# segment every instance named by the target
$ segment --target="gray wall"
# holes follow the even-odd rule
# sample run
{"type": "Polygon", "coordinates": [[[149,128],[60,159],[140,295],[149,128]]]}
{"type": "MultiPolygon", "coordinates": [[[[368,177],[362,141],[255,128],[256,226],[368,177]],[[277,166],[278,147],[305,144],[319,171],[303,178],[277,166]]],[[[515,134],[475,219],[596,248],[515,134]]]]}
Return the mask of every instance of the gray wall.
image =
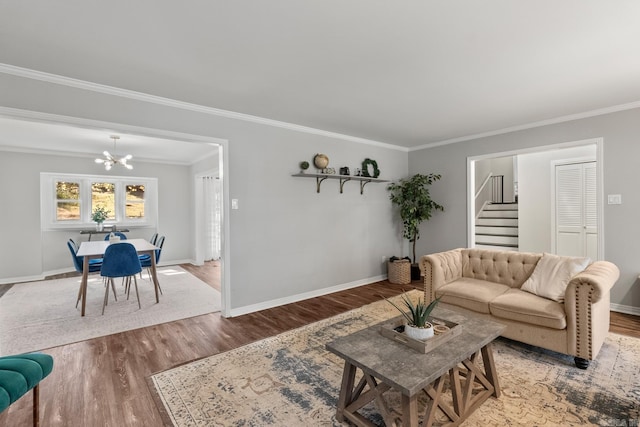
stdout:
{"type": "Polygon", "coordinates": [[[432,187],[433,199],[445,206],[446,211],[435,215],[432,220],[423,225],[422,236],[418,243],[418,252],[425,254],[467,245],[466,214],[467,180],[466,175],[467,157],[587,139],[602,137],[604,141],[603,157],[604,167],[604,194],[621,194],[623,203],[619,205],[607,205],[604,200],[604,222],[605,258],[619,266],[622,275],[611,293],[613,307],[640,314],[640,284],[637,279],[640,269],[640,246],[637,241],[640,231],[638,212],[640,208],[640,195],[635,174],[640,153],[638,138],[640,134],[640,108],[610,114],[447,145],[423,149],[409,154],[409,173],[441,173],[444,177],[432,187]]]}
{"type": "MultiPolygon", "coordinates": [[[[356,182],[346,182],[344,194],[339,194],[337,181],[324,181],[320,195],[315,193],[315,180],[290,177],[298,171],[298,163],[320,152],[329,155],[332,167],[349,166],[353,169],[367,157],[377,160],[383,179],[398,179],[407,175],[407,152],[385,146],[357,143],[322,135],[311,134],[161,105],[9,75],[0,75],[0,106],[55,114],[227,139],[229,164],[225,176],[229,186],[229,198],[238,199],[240,210],[231,210],[228,218],[230,253],[225,255],[225,265],[230,275],[230,309],[237,308],[321,290],[334,286],[383,277],[387,270],[381,260],[383,256],[403,255],[400,229],[383,184],[368,184],[362,197],[356,182]]],[[[21,213],[11,212],[0,224],[3,240],[2,255],[12,251],[8,246],[15,240],[27,239],[29,248],[42,245],[39,231],[14,226],[21,213]]],[[[183,204],[172,201],[169,206],[160,206],[172,212],[189,209],[190,199],[183,204]]],[[[37,212],[27,212],[35,225],[37,212]]],[[[162,220],[161,228],[169,226],[162,220]]]]}

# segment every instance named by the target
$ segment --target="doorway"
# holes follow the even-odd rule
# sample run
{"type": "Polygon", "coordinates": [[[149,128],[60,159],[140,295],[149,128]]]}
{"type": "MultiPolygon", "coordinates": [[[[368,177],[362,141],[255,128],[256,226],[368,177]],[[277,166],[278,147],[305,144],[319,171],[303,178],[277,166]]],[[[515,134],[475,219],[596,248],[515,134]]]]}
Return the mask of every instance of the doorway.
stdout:
{"type": "MultiPolygon", "coordinates": [[[[136,157],[139,163],[158,163],[163,160],[156,157],[160,151],[157,142],[168,142],[172,145],[169,154],[191,150],[180,150],[180,147],[205,147],[205,150],[218,152],[218,175],[221,179],[228,166],[228,140],[212,137],[116,123],[16,109],[7,110],[0,108],[0,118],[24,124],[29,124],[29,128],[23,131],[26,136],[33,135],[32,124],[34,128],[50,125],[55,128],[50,135],[57,137],[56,141],[63,141],[56,144],[56,148],[75,157],[86,157],[93,158],[98,149],[91,146],[94,141],[90,138],[86,138],[86,134],[97,133],[104,134],[106,130],[118,134],[123,134],[154,140],[146,145],[153,145],[153,149],[145,148],[136,157]],[[153,153],[153,157],[149,157],[149,153],[153,153]],[[77,142],[78,137],[83,141],[77,142]]],[[[221,275],[222,311],[223,316],[230,316],[230,284],[228,260],[230,245],[228,215],[224,210],[228,209],[228,203],[222,203],[220,264],[221,275]]],[[[196,248],[192,235],[194,227],[188,219],[183,223],[185,235],[189,235],[187,246],[183,245],[184,259],[188,261],[194,260],[196,248]]],[[[39,141],[48,139],[29,137],[18,145],[37,150],[50,148],[53,144],[49,144],[44,147],[29,144],[38,144],[39,141]]],[[[227,200],[229,192],[228,183],[224,180],[222,186],[222,201],[227,200]]],[[[191,164],[188,173],[192,177],[198,172],[192,162],[183,164],[191,164]]],[[[180,161],[174,164],[181,165],[180,161]]]]}
{"type": "Polygon", "coordinates": [[[194,185],[196,218],[195,223],[196,257],[196,265],[201,265],[205,262],[209,261],[220,260],[221,256],[222,236],[222,216],[223,208],[222,183],[219,174],[217,170],[212,170],[196,175],[194,185]]]}
{"type": "Polygon", "coordinates": [[[595,160],[595,195],[596,231],[590,244],[596,247],[594,251],[597,255],[591,259],[604,259],[603,212],[603,191],[602,138],[591,139],[496,153],[467,158],[467,218],[468,224],[467,243],[468,247],[476,247],[475,233],[476,225],[476,216],[478,208],[475,196],[477,187],[475,170],[477,161],[513,156],[516,160],[514,181],[515,185],[514,198],[517,193],[519,229],[518,233],[518,250],[525,252],[544,252],[555,253],[554,221],[555,209],[552,199],[554,192],[552,174],[554,162],[561,159],[590,157],[595,160]]]}

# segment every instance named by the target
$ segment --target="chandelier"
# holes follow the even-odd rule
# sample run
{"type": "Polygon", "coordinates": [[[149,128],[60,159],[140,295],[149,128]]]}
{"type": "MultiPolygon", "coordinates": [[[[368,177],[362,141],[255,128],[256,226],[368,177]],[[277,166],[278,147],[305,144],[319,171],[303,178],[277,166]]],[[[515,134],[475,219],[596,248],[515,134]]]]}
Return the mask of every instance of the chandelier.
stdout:
{"type": "MultiPolygon", "coordinates": [[[[133,166],[127,163],[133,156],[129,154],[123,157],[119,158],[114,154],[110,154],[106,149],[103,153],[104,158],[96,158],[94,163],[104,164],[106,171],[110,170],[113,166],[118,164],[125,167],[129,170],[133,169],[133,166]]],[[[121,138],[116,135],[111,135],[110,138],[113,139],[113,150],[115,154],[116,151],[116,141],[121,138]]]]}

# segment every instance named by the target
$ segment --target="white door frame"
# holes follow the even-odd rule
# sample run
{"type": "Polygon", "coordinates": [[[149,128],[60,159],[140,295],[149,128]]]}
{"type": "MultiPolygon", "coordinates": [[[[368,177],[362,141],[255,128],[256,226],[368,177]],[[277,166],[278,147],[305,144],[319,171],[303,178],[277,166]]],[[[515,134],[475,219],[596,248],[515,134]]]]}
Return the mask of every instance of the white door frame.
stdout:
{"type": "Polygon", "coordinates": [[[599,259],[605,259],[604,246],[604,208],[603,204],[604,198],[604,187],[603,182],[604,168],[603,147],[604,141],[602,137],[540,146],[467,157],[467,247],[475,247],[475,241],[475,161],[499,157],[515,156],[517,155],[537,153],[546,151],[590,145],[596,145],[596,183],[597,211],[598,255],[599,259]]]}

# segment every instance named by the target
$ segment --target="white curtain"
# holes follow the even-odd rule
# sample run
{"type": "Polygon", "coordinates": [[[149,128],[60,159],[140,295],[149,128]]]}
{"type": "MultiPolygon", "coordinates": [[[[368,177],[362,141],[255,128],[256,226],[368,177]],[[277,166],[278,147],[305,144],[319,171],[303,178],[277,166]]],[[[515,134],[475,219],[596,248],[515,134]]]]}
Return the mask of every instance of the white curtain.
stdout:
{"type": "Polygon", "coordinates": [[[204,216],[205,220],[205,261],[220,259],[221,241],[221,201],[222,197],[221,190],[221,183],[219,179],[215,177],[205,176],[203,179],[203,203],[205,212],[204,216]]]}

